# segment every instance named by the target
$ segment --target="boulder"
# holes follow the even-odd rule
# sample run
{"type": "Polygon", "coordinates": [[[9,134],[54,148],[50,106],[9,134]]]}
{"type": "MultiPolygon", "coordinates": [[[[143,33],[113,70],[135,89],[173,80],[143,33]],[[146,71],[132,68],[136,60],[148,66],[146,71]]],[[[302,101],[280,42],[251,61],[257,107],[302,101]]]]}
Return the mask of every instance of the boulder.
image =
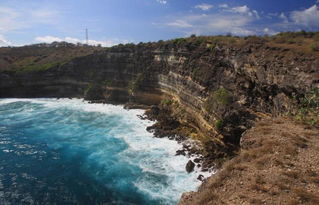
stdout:
{"type": "Polygon", "coordinates": [[[186,165],[186,170],[189,174],[190,173],[194,170],[195,165],[190,159],[186,165]]]}

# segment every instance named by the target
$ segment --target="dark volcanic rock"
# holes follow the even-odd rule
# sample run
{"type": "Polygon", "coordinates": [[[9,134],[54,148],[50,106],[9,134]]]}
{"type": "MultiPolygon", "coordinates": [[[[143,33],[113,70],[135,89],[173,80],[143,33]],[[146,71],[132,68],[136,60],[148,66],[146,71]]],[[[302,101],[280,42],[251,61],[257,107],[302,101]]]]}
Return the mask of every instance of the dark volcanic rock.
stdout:
{"type": "Polygon", "coordinates": [[[199,158],[195,158],[194,161],[196,163],[198,163],[202,160],[199,158]]]}
{"type": "Polygon", "coordinates": [[[185,156],[186,154],[185,150],[181,149],[183,150],[178,150],[176,151],[176,155],[181,155],[185,156]]]}
{"type": "Polygon", "coordinates": [[[205,179],[203,175],[200,175],[196,178],[200,181],[204,181],[204,179],[205,179]]]}
{"type": "Polygon", "coordinates": [[[186,170],[189,174],[190,173],[194,170],[195,165],[190,159],[186,165],[186,170]]]}

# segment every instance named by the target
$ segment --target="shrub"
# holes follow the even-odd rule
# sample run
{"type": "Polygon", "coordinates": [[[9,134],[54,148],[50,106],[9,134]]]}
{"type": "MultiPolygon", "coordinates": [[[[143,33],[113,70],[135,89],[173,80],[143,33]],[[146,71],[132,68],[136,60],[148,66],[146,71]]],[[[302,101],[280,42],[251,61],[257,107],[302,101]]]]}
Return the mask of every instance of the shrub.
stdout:
{"type": "Polygon", "coordinates": [[[231,93],[226,89],[224,88],[219,88],[211,93],[207,99],[205,103],[205,110],[211,113],[217,113],[217,112],[221,113],[225,111],[226,111],[226,107],[231,103],[232,97],[231,93]]]}
{"type": "Polygon", "coordinates": [[[219,130],[221,130],[223,126],[223,121],[221,120],[216,120],[215,123],[215,127],[219,130]]]}
{"type": "Polygon", "coordinates": [[[171,105],[173,102],[173,100],[169,99],[163,99],[161,102],[162,105],[171,105]]]}
{"type": "Polygon", "coordinates": [[[184,38],[178,38],[173,40],[173,44],[178,45],[182,44],[182,43],[186,42],[186,39],[184,38]]]}
{"type": "Polygon", "coordinates": [[[222,105],[226,105],[230,103],[231,97],[229,91],[224,88],[220,88],[213,93],[213,97],[218,103],[222,105]]]}
{"type": "Polygon", "coordinates": [[[295,119],[297,120],[305,123],[312,126],[317,125],[318,125],[319,121],[319,88],[316,88],[306,93],[304,97],[300,99],[300,103],[296,113],[295,114],[295,119]]]}
{"type": "Polygon", "coordinates": [[[142,85],[145,79],[145,73],[139,73],[136,78],[129,82],[128,87],[129,90],[131,94],[132,94],[139,89],[141,89],[141,85],[142,85]]]}

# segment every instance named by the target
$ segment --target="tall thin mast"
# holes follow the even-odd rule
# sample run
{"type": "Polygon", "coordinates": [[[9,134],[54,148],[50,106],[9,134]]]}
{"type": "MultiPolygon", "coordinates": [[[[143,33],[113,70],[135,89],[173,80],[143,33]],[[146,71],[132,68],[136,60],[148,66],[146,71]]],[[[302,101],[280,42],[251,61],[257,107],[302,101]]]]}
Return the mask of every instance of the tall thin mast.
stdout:
{"type": "Polygon", "coordinates": [[[86,27],[86,43],[88,46],[89,41],[88,43],[89,40],[88,35],[88,29],[86,27]]]}

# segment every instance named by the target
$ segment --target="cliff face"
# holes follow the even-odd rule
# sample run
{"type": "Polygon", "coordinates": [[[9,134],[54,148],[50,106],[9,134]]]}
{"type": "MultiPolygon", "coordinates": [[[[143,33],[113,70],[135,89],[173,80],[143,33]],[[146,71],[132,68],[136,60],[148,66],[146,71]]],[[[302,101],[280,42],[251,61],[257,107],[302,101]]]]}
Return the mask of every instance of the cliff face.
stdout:
{"type": "Polygon", "coordinates": [[[293,99],[297,99],[312,88],[318,86],[316,79],[319,72],[319,59],[314,55],[301,53],[293,49],[271,46],[262,40],[256,41],[248,39],[244,43],[238,44],[213,43],[204,41],[199,44],[182,44],[166,43],[120,46],[111,48],[82,57],[75,58],[69,62],[45,70],[26,72],[20,72],[4,71],[0,73],[0,97],[85,97],[89,100],[102,100],[109,103],[130,103],[151,105],[160,103],[162,99],[172,99],[178,102],[186,113],[183,117],[176,116],[178,120],[190,124],[203,135],[219,139],[225,143],[239,144],[241,133],[251,126],[251,122],[258,116],[258,112],[269,113],[276,115],[291,109],[293,99]]]}
{"type": "MultiPolygon", "coordinates": [[[[299,103],[308,91],[319,86],[319,54],[315,52],[309,52],[302,45],[280,44],[261,38],[253,38],[198,37],[200,38],[181,39],[165,42],[118,46],[106,49],[91,50],[85,54],[71,55],[71,60],[65,61],[64,57],[59,57],[62,63],[48,65],[47,59],[35,67],[40,69],[28,69],[16,70],[9,66],[15,61],[20,59],[13,53],[4,55],[0,48],[0,97],[83,97],[87,100],[117,104],[144,105],[161,105],[156,108],[152,107],[150,113],[156,113],[155,118],[162,123],[156,126],[167,130],[176,129],[173,135],[183,133],[201,141],[203,147],[202,154],[209,159],[215,159],[224,158],[238,148],[243,132],[252,127],[257,118],[279,115],[286,112],[295,110],[295,104],[299,103]],[[185,126],[187,131],[179,126],[185,126]]],[[[203,184],[198,194],[185,195],[181,203],[194,202],[207,199],[201,196],[210,193],[211,186],[203,184]]],[[[211,166],[212,162],[208,162],[205,166],[211,166]]],[[[28,67],[34,68],[33,62],[28,67]]],[[[208,201],[213,200],[208,197],[208,201]]]]}

